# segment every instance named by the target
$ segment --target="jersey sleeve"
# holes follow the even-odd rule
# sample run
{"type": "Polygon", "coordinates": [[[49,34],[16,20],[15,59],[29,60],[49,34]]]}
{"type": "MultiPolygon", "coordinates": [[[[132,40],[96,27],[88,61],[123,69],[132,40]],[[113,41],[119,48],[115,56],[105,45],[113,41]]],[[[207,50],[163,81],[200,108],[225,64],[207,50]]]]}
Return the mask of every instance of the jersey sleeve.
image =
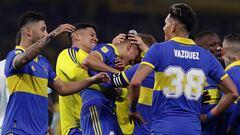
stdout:
{"type": "Polygon", "coordinates": [[[4,71],[6,76],[10,76],[9,75],[14,73],[17,72],[17,71],[14,66],[13,63],[14,58],[19,54],[23,53],[23,50],[17,49],[16,49],[12,51],[7,55],[6,59],[5,70],[6,71],[4,71]]]}
{"type": "Polygon", "coordinates": [[[222,66],[218,60],[211,54],[208,55],[210,55],[209,59],[210,57],[209,74],[210,78],[212,79],[218,83],[222,80],[227,76],[228,76],[224,70],[222,66]]]}
{"type": "Polygon", "coordinates": [[[105,45],[100,46],[102,47],[98,47],[92,50],[94,52],[98,53],[100,56],[103,62],[106,63],[109,59],[110,58],[111,58],[114,53],[114,51],[107,46],[105,45]]]}
{"type": "Polygon", "coordinates": [[[48,73],[48,84],[50,84],[54,82],[56,77],[56,74],[52,68],[52,67],[46,58],[45,59],[47,65],[48,73]]]}
{"type": "Polygon", "coordinates": [[[157,53],[158,47],[156,43],[155,45],[151,46],[147,52],[146,52],[145,56],[144,56],[142,61],[141,64],[144,64],[149,66],[153,68],[154,70],[158,64],[158,60],[159,56],[157,55],[160,53],[157,53]]]}

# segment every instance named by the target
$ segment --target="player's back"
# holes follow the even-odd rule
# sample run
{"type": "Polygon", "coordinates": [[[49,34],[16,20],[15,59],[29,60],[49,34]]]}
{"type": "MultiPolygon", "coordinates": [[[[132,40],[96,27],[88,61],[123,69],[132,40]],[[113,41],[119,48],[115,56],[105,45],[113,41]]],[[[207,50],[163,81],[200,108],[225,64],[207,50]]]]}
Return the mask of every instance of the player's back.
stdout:
{"type": "Polygon", "coordinates": [[[190,39],[176,37],[166,42],[161,43],[153,45],[147,53],[144,58],[142,64],[146,64],[152,66],[155,70],[155,83],[153,97],[153,123],[152,130],[155,131],[165,133],[188,133],[193,134],[195,133],[200,134],[200,124],[199,117],[201,106],[202,94],[203,88],[205,84],[206,76],[215,77],[214,79],[219,82],[221,77],[226,74],[223,70],[217,71],[220,65],[211,54],[207,51],[195,45],[195,43],[190,39]],[[187,128],[186,129],[186,124],[191,124],[191,128],[187,128]],[[170,129],[177,129],[171,132],[170,129]],[[188,131],[190,129],[193,131],[188,131]]]}

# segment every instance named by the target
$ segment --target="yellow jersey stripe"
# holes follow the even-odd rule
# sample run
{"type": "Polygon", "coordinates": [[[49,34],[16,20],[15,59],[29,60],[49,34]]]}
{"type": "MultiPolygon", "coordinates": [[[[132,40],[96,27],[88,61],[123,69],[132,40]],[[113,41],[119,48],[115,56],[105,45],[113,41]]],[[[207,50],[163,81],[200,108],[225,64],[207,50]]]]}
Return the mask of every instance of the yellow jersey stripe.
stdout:
{"type": "Polygon", "coordinates": [[[10,94],[13,94],[15,92],[24,92],[33,94],[46,97],[48,96],[47,92],[47,88],[48,80],[47,78],[42,78],[34,76],[27,74],[15,74],[6,78],[8,89],[10,94]]]}
{"type": "Polygon", "coordinates": [[[223,80],[229,75],[227,74],[226,74],[222,76],[221,79],[222,80],[223,80]]]}
{"type": "Polygon", "coordinates": [[[103,62],[103,58],[101,54],[101,53],[98,52],[98,51],[94,51],[92,52],[96,52],[100,57],[103,62]]]}
{"type": "Polygon", "coordinates": [[[93,106],[94,115],[95,115],[97,122],[97,126],[99,130],[100,135],[102,135],[102,130],[100,125],[100,121],[98,116],[96,106],[93,106]]]}
{"type": "Polygon", "coordinates": [[[95,135],[100,135],[98,128],[96,124],[97,123],[96,120],[96,116],[95,118],[94,113],[93,106],[91,106],[89,107],[91,119],[92,120],[92,124],[94,131],[95,135]]]}
{"type": "Polygon", "coordinates": [[[191,45],[195,45],[196,43],[192,40],[187,38],[179,37],[174,37],[169,40],[173,40],[182,44],[191,45]]]}
{"type": "Polygon", "coordinates": [[[153,68],[154,70],[155,66],[154,65],[148,62],[141,62],[141,64],[144,64],[149,66],[153,68]]]}
{"type": "Polygon", "coordinates": [[[112,47],[113,48],[116,55],[119,56],[119,53],[117,48],[112,44],[107,44],[107,45],[112,47]]]}
{"type": "Polygon", "coordinates": [[[240,60],[236,61],[232,63],[225,68],[225,71],[229,70],[230,68],[236,66],[240,66],[240,60]]]}
{"type": "Polygon", "coordinates": [[[128,84],[130,84],[130,82],[127,77],[125,73],[126,72],[122,72],[123,77],[128,84]]]}
{"type": "Polygon", "coordinates": [[[140,94],[138,102],[139,103],[146,105],[147,105],[151,106],[152,104],[152,100],[153,90],[150,88],[145,87],[141,87],[140,90],[140,94]]]}

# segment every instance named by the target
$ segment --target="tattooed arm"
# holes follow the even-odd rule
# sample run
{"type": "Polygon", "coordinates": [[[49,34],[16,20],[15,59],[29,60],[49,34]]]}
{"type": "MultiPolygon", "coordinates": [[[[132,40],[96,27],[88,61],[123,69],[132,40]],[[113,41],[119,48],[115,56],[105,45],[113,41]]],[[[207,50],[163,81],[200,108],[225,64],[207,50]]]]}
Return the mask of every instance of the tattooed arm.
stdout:
{"type": "Polygon", "coordinates": [[[29,47],[24,52],[24,53],[18,55],[14,58],[13,63],[15,69],[18,69],[22,67],[32,60],[39,54],[41,49],[54,38],[60,34],[64,32],[73,32],[75,28],[75,27],[69,24],[62,24],[51,32],[45,37],[39,40],[29,47]]]}

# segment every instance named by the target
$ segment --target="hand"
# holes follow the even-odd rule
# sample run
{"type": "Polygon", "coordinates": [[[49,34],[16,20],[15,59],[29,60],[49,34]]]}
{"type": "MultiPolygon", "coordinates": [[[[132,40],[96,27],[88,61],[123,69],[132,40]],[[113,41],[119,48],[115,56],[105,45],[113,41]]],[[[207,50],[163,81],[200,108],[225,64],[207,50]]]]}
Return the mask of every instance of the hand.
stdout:
{"type": "Polygon", "coordinates": [[[203,122],[204,123],[208,121],[207,115],[205,114],[200,114],[200,118],[201,122],[203,122]]]}
{"type": "Polygon", "coordinates": [[[75,29],[75,27],[73,25],[69,24],[62,24],[59,26],[51,32],[48,34],[54,37],[58,36],[59,35],[64,32],[67,32],[72,33],[75,29]]]}
{"type": "Polygon", "coordinates": [[[111,80],[107,73],[103,72],[101,72],[91,77],[93,83],[97,83],[108,82],[111,80]]]}
{"type": "Polygon", "coordinates": [[[126,36],[127,35],[122,33],[118,35],[112,40],[112,44],[118,44],[125,40],[126,36]]]}
{"type": "Polygon", "coordinates": [[[133,123],[134,121],[135,126],[142,124],[146,123],[145,122],[143,118],[139,112],[130,112],[129,114],[129,118],[131,125],[133,120],[133,123]]]}
{"type": "Polygon", "coordinates": [[[117,57],[117,59],[116,57],[114,62],[116,67],[116,69],[117,69],[121,71],[123,71],[125,67],[125,65],[124,61],[117,57]]]}
{"type": "Polygon", "coordinates": [[[139,46],[137,47],[139,47],[141,51],[147,50],[148,48],[148,47],[139,36],[132,34],[128,34],[128,39],[129,39],[131,44],[135,44],[139,46]]]}

